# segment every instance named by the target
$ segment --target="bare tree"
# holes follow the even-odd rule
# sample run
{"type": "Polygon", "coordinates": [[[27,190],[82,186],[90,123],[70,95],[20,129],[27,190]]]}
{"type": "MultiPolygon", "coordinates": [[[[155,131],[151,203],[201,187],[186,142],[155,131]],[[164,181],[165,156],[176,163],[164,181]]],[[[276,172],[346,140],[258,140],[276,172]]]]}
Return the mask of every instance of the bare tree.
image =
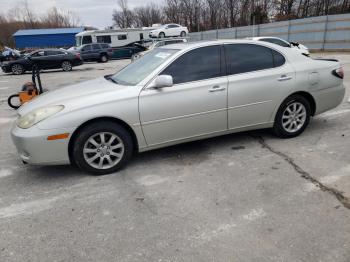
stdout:
{"type": "Polygon", "coordinates": [[[134,25],[134,21],[135,21],[133,12],[130,11],[128,7],[128,0],[118,0],[118,5],[120,10],[114,10],[113,15],[113,19],[116,25],[120,27],[121,28],[126,28],[131,27],[134,25]]]}

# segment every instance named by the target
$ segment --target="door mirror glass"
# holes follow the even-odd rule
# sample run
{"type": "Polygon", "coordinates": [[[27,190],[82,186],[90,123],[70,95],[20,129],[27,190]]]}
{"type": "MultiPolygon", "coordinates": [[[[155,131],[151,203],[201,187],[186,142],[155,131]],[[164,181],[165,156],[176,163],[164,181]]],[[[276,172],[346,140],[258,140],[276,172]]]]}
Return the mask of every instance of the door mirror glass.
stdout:
{"type": "Polygon", "coordinates": [[[172,76],[168,75],[161,75],[157,76],[154,82],[153,88],[157,88],[156,89],[160,88],[169,87],[173,86],[173,80],[172,76]]]}

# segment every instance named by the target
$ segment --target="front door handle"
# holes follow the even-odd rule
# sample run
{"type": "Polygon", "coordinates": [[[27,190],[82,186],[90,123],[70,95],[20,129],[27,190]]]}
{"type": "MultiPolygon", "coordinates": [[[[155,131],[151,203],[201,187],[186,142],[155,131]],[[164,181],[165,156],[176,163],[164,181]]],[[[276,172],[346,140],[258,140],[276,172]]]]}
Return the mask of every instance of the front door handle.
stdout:
{"type": "Polygon", "coordinates": [[[214,92],[223,91],[227,88],[223,87],[221,87],[217,85],[215,86],[214,86],[208,90],[210,91],[208,92],[214,92]]]}
{"type": "Polygon", "coordinates": [[[278,81],[285,81],[290,80],[293,78],[291,76],[283,75],[279,78],[278,77],[278,81]]]}

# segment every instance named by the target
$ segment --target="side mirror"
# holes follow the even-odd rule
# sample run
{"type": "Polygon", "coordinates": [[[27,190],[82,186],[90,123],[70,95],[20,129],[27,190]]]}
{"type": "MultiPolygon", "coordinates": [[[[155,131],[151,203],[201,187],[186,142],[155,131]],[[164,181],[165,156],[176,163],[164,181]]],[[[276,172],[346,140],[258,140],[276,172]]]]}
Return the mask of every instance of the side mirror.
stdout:
{"type": "Polygon", "coordinates": [[[158,75],[154,81],[154,85],[152,87],[156,89],[164,88],[165,87],[169,87],[173,86],[173,80],[172,76],[168,75],[158,75]]]}

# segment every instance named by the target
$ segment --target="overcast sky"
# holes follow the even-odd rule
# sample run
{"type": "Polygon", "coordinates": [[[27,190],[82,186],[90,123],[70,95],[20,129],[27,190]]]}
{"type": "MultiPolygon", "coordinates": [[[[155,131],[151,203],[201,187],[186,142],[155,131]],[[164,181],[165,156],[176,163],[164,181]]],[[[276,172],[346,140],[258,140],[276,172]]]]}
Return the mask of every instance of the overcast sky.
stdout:
{"type": "MultiPolygon", "coordinates": [[[[68,9],[76,13],[79,17],[83,25],[95,26],[102,29],[108,26],[112,25],[112,15],[113,9],[117,9],[117,0],[27,0],[30,6],[34,11],[38,13],[42,13],[51,7],[55,6],[59,8],[68,9]]],[[[22,1],[12,0],[0,0],[0,5],[1,7],[0,12],[5,12],[18,4],[22,1]]],[[[162,0],[128,0],[130,8],[146,5],[148,3],[154,2],[155,3],[162,3],[162,0]]]]}

